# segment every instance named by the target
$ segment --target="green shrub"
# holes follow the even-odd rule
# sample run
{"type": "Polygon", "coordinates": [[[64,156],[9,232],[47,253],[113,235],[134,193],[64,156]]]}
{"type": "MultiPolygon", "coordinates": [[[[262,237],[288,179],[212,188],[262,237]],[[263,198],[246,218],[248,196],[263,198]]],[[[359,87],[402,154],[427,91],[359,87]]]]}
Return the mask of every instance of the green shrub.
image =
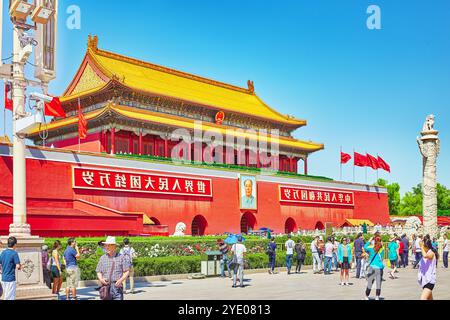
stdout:
{"type": "MultiPolygon", "coordinates": [[[[180,257],[138,258],[134,260],[134,270],[135,276],[141,277],[146,276],[198,273],[201,271],[201,266],[202,256],[182,256],[180,257]]],[[[96,258],[81,259],[78,264],[81,274],[81,280],[93,280],[97,278],[95,270],[98,262],[98,257],[96,258]]],[[[248,268],[253,269],[268,268],[268,256],[264,253],[260,253],[258,254],[249,254],[245,257],[248,263],[248,268]]],[[[276,256],[276,267],[284,267],[286,262],[286,256],[285,252],[279,252],[276,256]]],[[[305,265],[312,265],[312,260],[311,255],[308,251],[305,263],[305,265]]],[[[294,255],[293,266],[296,263],[294,255]]]]}

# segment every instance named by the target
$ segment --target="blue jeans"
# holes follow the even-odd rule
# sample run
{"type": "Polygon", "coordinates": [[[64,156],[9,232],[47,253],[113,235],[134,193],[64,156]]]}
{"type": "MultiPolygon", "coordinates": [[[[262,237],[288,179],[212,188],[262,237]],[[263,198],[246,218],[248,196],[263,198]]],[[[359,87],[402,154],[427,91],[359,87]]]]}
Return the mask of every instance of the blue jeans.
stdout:
{"type": "Polygon", "coordinates": [[[404,259],[403,263],[405,267],[409,265],[409,251],[407,250],[405,251],[403,251],[403,255],[404,259]]]}
{"type": "Polygon", "coordinates": [[[286,266],[288,270],[289,274],[292,266],[292,264],[293,254],[287,254],[286,257],[286,266]]]}
{"type": "Polygon", "coordinates": [[[415,255],[415,260],[416,260],[413,267],[415,268],[417,267],[419,263],[422,258],[422,253],[420,252],[416,252],[415,255]]]}
{"type": "Polygon", "coordinates": [[[443,263],[445,268],[448,268],[448,253],[449,253],[448,251],[444,251],[443,254],[443,263]]]}
{"type": "Polygon", "coordinates": [[[331,272],[332,260],[334,258],[325,256],[324,259],[324,273],[329,273],[331,272]]]}
{"type": "Polygon", "coordinates": [[[276,256],[275,254],[271,254],[273,255],[269,255],[269,270],[270,268],[273,272],[275,267],[276,256]]]}
{"type": "Polygon", "coordinates": [[[224,277],[225,277],[225,265],[226,265],[229,276],[231,277],[231,273],[229,265],[229,260],[227,255],[225,253],[223,256],[222,254],[222,258],[220,262],[221,270],[221,276],[224,277]]]}
{"type": "Polygon", "coordinates": [[[356,278],[360,278],[361,272],[361,258],[362,252],[356,252],[355,254],[356,258],[355,256],[356,264],[356,278]]]}
{"type": "Polygon", "coordinates": [[[333,269],[337,270],[338,268],[338,264],[337,253],[335,252],[333,252],[332,267],[333,269]]]}
{"type": "Polygon", "coordinates": [[[112,282],[112,284],[110,287],[110,291],[111,299],[114,300],[123,300],[124,298],[123,291],[123,287],[118,288],[115,286],[115,282],[112,282]]]}

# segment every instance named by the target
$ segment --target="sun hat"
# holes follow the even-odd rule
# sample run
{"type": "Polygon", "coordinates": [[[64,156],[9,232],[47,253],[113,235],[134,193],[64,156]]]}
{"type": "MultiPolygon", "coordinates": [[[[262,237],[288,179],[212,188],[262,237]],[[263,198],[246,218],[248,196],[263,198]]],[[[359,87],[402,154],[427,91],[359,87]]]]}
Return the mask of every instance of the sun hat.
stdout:
{"type": "Polygon", "coordinates": [[[107,240],[103,242],[103,244],[108,245],[117,245],[116,241],[116,237],[109,236],[105,239],[107,240]]]}

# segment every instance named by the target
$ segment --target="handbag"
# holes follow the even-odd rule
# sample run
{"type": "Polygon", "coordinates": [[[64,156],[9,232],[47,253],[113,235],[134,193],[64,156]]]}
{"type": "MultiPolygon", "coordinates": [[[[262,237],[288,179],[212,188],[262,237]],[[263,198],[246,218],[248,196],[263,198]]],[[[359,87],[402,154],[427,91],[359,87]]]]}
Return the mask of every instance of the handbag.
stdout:
{"type": "Polygon", "coordinates": [[[110,291],[111,285],[112,275],[115,265],[115,260],[113,260],[113,261],[109,276],[108,285],[102,285],[102,286],[99,291],[101,301],[102,300],[112,300],[111,294],[110,291]]]}

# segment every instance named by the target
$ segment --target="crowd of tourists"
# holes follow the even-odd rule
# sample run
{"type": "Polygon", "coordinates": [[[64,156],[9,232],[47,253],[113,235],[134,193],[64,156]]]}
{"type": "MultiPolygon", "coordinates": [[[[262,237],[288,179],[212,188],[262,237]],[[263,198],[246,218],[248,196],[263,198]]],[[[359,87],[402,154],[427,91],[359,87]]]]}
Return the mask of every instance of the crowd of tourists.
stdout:
{"type": "MultiPolygon", "coordinates": [[[[437,262],[439,258],[437,241],[429,236],[420,236],[413,235],[411,241],[405,234],[400,237],[396,235],[391,236],[387,244],[383,244],[380,232],[375,232],[374,236],[365,242],[362,232],[353,239],[345,236],[338,241],[337,237],[331,236],[324,241],[323,237],[317,235],[310,244],[313,268],[313,274],[331,275],[333,271],[340,273],[340,286],[349,286],[349,273],[353,268],[356,279],[366,279],[367,283],[364,299],[368,300],[375,285],[375,300],[380,300],[382,283],[384,279],[384,273],[386,268],[390,279],[395,280],[400,269],[409,267],[410,253],[412,257],[412,268],[418,268],[418,281],[422,289],[421,299],[428,300],[433,298],[432,292],[436,283],[436,272],[437,262]],[[387,258],[389,265],[387,269],[384,262],[387,258]]],[[[232,245],[231,249],[223,240],[218,240],[218,245],[222,255],[221,264],[221,276],[226,277],[225,268],[228,272],[228,277],[233,277],[233,288],[239,283],[240,287],[244,287],[243,279],[246,249],[240,236],[237,244],[232,245]]],[[[285,264],[288,275],[301,273],[301,269],[307,255],[305,246],[300,240],[294,241],[290,234],[284,245],[286,257],[285,264]],[[296,261],[295,272],[291,269],[296,261]]],[[[278,247],[273,236],[265,250],[268,257],[268,274],[276,274],[276,259],[278,247]]],[[[443,267],[448,269],[448,258],[449,246],[448,237],[444,235],[443,250],[443,267]]]]}
{"type": "MultiPolygon", "coordinates": [[[[429,236],[413,235],[410,240],[405,234],[400,237],[396,235],[392,236],[387,244],[383,244],[380,233],[376,232],[369,240],[365,241],[362,232],[353,239],[345,236],[340,239],[332,235],[325,240],[317,235],[310,244],[313,274],[329,275],[333,272],[340,272],[340,286],[349,286],[349,270],[354,269],[357,279],[366,279],[367,283],[364,299],[368,299],[375,283],[375,299],[379,301],[385,268],[384,261],[386,257],[389,262],[389,276],[393,281],[401,268],[406,268],[411,264],[412,268],[418,268],[418,282],[422,289],[421,299],[428,300],[433,299],[433,290],[436,284],[436,270],[439,258],[437,241],[429,236]],[[413,258],[410,262],[410,254],[413,258]]],[[[130,282],[130,293],[134,293],[134,277],[133,261],[137,256],[136,251],[131,247],[129,239],[124,239],[122,247],[119,252],[115,237],[108,237],[105,241],[99,241],[97,252],[99,259],[96,269],[97,278],[101,285],[98,289],[101,300],[123,300],[127,278],[130,282]]],[[[76,300],[80,274],[78,263],[81,255],[75,238],[69,238],[65,249],[62,253],[62,243],[56,239],[50,251],[47,246],[43,246],[42,251],[43,277],[46,284],[59,299],[64,273],[66,279],[65,300],[76,300]]],[[[228,245],[222,240],[216,241],[221,254],[221,276],[226,278],[226,270],[232,281],[232,288],[245,287],[244,276],[247,249],[242,236],[238,236],[236,244],[228,245]]],[[[7,244],[7,249],[0,253],[1,280],[0,293],[4,300],[16,300],[16,270],[21,270],[22,266],[16,248],[18,239],[10,237],[7,244]]],[[[289,234],[284,245],[287,275],[294,273],[299,274],[307,256],[306,246],[299,239],[295,242],[289,234]]],[[[265,252],[268,257],[268,274],[275,274],[276,260],[278,245],[272,236],[265,252]]],[[[449,241],[445,234],[443,245],[443,268],[448,268],[449,241]]]]}
{"type": "MultiPolygon", "coordinates": [[[[97,253],[99,260],[96,270],[97,278],[101,285],[98,289],[100,298],[104,300],[123,300],[124,290],[126,291],[126,282],[129,278],[130,286],[129,294],[134,292],[133,269],[133,261],[137,256],[136,252],[130,245],[129,239],[124,239],[122,247],[119,252],[115,237],[109,237],[104,241],[99,241],[98,246],[97,253]]],[[[47,245],[42,246],[42,260],[43,278],[44,282],[56,297],[61,300],[60,294],[64,275],[66,280],[65,293],[65,300],[77,300],[77,289],[79,285],[80,272],[78,261],[81,255],[75,238],[68,239],[66,249],[62,251],[63,246],[60,240],[55,241],[50,251],[47,245]]],[[[15,300],[16,296],[16,270],[21,270],[22,267],[18,253],[16,251],[17,239],[13,237],[9,237],[7,246],[9,247],[0,254],[0,264],[2,275],[0,290],[0,296],[5,300],[15,300]]]]}

